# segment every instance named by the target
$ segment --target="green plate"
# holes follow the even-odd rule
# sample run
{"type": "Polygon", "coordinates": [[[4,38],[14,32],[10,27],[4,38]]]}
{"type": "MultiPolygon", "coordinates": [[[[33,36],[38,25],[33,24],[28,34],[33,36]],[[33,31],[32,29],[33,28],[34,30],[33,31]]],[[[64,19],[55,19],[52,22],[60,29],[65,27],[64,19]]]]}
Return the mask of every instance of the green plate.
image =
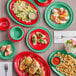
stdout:
{"type": "Polygon", "coordinates": [[[38,7],[32,0],[27,0],[29,1],[35,5],[39,12],[39,18],[38,22],[30,26],[31,25],[26,25],[21,23],[14,18],[10,12],[9,7],[10,4],[12,0],[9,0],[7,4],[7,11],[9,15],[12,19],[14,21],[20,25],[28,27],[31,27],[37,25],[40,21],[41,17],[41,13],[39,8],[38,7]]]}
{"type": "Polygon", "coordinates": [[[27,33],[26,40],[27,45],[32,51],[37,52],[44,52],[49,49],[52,43],[52,35],[51,34],[46,28],[42,27],[36,27],[32,29],[27,33]],[[45,49],[41,50],[36,50],[34,49],[30,46],[28,38],[30,34],[33,30],[35,30],[36,29],[43,29],[44,30],[49,34],[50,38],[50,43],[49,44],[45,49]]]}
{"type": "Polygon", "coordinates": [[[56,70],[55,66],[53,65],[52,64],[51,60],[54,56],[56,53],[60,52],[62,54],[66,55],[70,55],[75,58],[76,58],[76,55],[75,55],[71,53],[67,53],[67,51],[63,50],[58,50],[53,52],[50,54],[48,61],[49,61],[50,68],[51,67],[52,68],[54,72],[55,72],[60,76],[65,76],[65,75],[56,70]]]}
{"type": "Polygon", "coordinates": [[[6,56],[5,57],[5,52],[2,52],[0,51],[0,58],[4,60],[8,60],[12,58],[15,54],[16,53],[16,49],[14,43],[10,41],[2,41],[4,42],[0,42],[0,48],[1,50],[1,47],[5,45],[9,45],[10,44],[11,45],[11,49],[12,53],[10,55],[6,56]]]}
{"type": "Polygon", "coordinates": [[[73,11],[69,5],[63,2],[55,2],[51,4],[47,7],[47,8],[45,12],[45,19],[48,25],[54,29],[61,30],[65,29],[71,25],[73,21],[74,17],[74,15],[73,11]],[[52,9],[56,8],[60,8],[60,7],[64,8],[68,11],[70,19],[69,17],[69,20],[64,24],[57,24],[53,22],[50,18],[52,13],[51,14],[52,9]]]}

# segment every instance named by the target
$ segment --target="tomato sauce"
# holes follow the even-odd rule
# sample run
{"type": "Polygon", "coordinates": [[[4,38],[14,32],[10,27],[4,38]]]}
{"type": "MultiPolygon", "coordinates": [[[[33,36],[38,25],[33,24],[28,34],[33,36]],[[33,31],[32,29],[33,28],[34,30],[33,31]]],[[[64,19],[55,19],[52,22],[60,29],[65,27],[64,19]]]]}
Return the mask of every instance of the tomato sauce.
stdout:
{"type": "Polygon", "coordinates": [[[52,59],[52,63],[55,65],[59,65],[60,63],[60,58],[59,57],[55,57],[52,59]]]}

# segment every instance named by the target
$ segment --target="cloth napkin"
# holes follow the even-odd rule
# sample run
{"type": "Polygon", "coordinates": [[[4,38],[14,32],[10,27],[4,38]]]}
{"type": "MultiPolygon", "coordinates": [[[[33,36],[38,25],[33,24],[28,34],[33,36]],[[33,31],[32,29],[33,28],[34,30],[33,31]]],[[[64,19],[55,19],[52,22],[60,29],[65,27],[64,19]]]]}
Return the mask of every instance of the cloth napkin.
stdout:
{"type": "Polygon", "coordinates": [[[76,37],[73,36],[76,36],[76,31],[54,31],[54,43],[65,43],[67,40],[72,39],[76,40],[76,37]],[[62,39],[61,36],[64,36],[62,39]]]}
{"type": "Polygon", "coordinates": [[[6,76],[5,74],[5,70],[4,67],[6,63],[8,66],[7,76],[12,76],[12,62],[0,62],[0,76],[6,76]]]}

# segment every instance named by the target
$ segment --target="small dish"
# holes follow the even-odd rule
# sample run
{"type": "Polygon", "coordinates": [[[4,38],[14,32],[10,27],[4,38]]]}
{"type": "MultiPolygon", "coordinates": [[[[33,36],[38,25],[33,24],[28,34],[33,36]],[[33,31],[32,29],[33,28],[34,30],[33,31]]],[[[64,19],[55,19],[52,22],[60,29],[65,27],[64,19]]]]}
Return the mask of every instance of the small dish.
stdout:
{"type": "Polygon", "coordinates": [[[6,31],[7,30],[8,30],[11,24],[9,19],[5,17],[1,18],[0,19],[0,30],[6,31]]]}
{"type": "Polygon", "coordinates": [[[52,65],[56,66],[60,65],[61,61],[61,58],[57,56],[54,56],[51,60],[52,65]]]}
{"type": "Polygon", "coordinates": [[[41,3],[43,3],[47,1],[48,0],[37,0],[41,3]]]}
{"type": "Polygon", "coordinates": [[[11,27],[8,33],[9,37],[12,41],[16,41],[14,42],[20,41],[24,38],[25,34],[25,31],[23,27],[19,25],[15,25],[11,27]]]}
{"type": "Polygon", "coordinates": [[[7,41],[0,42],[0,58],[4,60],[8,60],[12,58],[15,54],[16,52],[16,48],[13,42],[9,41],[5,40],[7,41]],[[3,52],[1,52],[1,47],[4,46],[8,46],[6,45],[11,45],[11,49],[12,53],[10,55],[6,56],[5,55],[5,51],[3,52]]]}
{"type": "Polygon", "coordinates": [[[34,12],[30,12],[29,15],[29,19],[33,20],[37,18],[37,14],[34,12]]]}
{"type": "Polygon", "coordinates": [[[44,7],[49,5],[50,3],[51,5],[52,0],[34,0],[37,5],[44,7]]]}

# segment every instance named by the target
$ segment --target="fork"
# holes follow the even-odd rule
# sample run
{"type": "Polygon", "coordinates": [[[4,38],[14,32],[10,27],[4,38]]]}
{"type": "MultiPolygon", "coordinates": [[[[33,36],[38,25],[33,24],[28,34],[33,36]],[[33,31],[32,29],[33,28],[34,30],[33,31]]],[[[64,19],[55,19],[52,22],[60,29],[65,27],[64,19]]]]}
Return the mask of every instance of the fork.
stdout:
{"type": "Polygon", "coordinates": [[[8,66],[6,63],[4,66],[5,72],[5,76],[7,76],[8,66]]]}

